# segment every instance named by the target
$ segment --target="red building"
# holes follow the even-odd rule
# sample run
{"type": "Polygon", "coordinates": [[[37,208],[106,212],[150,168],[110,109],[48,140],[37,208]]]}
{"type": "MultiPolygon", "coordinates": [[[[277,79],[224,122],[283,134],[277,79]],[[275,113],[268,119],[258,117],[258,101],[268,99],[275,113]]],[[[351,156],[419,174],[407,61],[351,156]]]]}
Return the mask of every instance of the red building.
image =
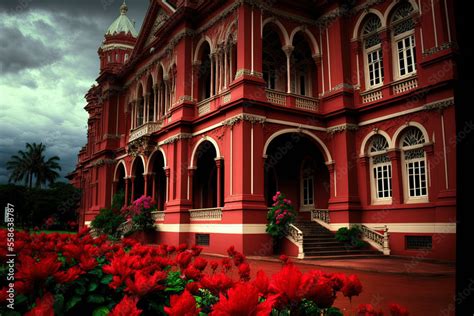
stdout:
{"type": "Polygon", "coordinates": [[[333,230],[353,224],[363,225],[365,235],[374,247],[388,254],[455,260],[456,143],[453,89],[454,20],[451,0],[369,1],[260,1],[256,0],[176,1],[152,0],[139,34],[128,18],[126,5],[122,5],[119,18],[111,25],[99,50],[101,70],[97,82],[86,95],[88,116],[88,144],[80,151],[78,164],[71,181],[84,192],[80,209],[82,225],[88,225],[101,208],[110,206],[113,193],[123,190],[130,201],[144,194],[155,197],[160,210],[156,215],[159,242],[201,244],[207,252],[223,253],[230,244],[250,255],[271,253],[271,240],[265,231],[267,209],[276,191],[284,192],[300,213],[285,242],[285,250],[294,256],[314,253],[308,241],[308,226],[333,230]]]}

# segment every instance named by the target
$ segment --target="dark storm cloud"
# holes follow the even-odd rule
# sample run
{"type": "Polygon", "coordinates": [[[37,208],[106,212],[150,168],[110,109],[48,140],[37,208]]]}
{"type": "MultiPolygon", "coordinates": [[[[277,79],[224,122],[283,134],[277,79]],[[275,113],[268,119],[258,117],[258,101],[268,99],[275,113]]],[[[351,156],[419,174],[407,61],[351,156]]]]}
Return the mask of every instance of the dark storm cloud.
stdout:
{"type": "Polygon", "coordinates": [[[0,33],[0,61],[0,73],[6,73],[17,72],[27,68],[38,68],[42,66],[50,64],[57,60],[61,56],[58,51],[46,46],[42,41],[33,38],[27,35],[22,34],[22,32],[15,28],[9,27],[0,22],[0,29],[3,29],[0,33]]]}
{"type": "MultiPolygon", "coordinates": [[[[6,162],[20,150],[24,149],[26,142],[44,142],[47,146],[47,156],[58,155],[61,159],[62,177],[74,170],[79,150],[86,142],[87,113],[82,109],[85,105],[84,95],[94,82],[99,72],[99,63],[97,51],[102,42],[105,31],[118,15],[122,0],[0,0],[0,115],[2,122],[0,129],[0,183],[7,182],[9,174],[6,169],[6,162]]],[[[128,0],[128,16],[137,22],[136,28],[139,30],[150,0],[128,0]]]]}

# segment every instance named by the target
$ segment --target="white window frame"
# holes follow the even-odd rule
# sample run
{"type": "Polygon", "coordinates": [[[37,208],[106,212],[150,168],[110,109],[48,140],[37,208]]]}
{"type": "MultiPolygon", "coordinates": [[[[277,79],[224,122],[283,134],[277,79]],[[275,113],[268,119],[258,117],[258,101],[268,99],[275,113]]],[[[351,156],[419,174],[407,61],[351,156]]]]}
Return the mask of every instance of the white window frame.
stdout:
{"type": "MultiPolygon", "coordinates": [[[[401,80],[413,76],[417,75],[416,48],[416,44],[415,29],[410,30],[392,37],[392,52],[394,75],[394,80],[401,80]],[[405,64],[405,67],[407,74],[401,75],[400,61],[399,58],[398,43],[404,40],[409,37],[413,37],[413,44],[414,44],[411,48],[412,52],[413,64],[413,71],[408,73],[408,68],[405,64]]],[[[405,48],[404,57],[404,62],[406,63],[407,60],[406,55],[406,50],[405,48]]]]}
{"type": "Polygon", "coordinates": [[[376,89],[377,88],[383,86],[384,82],[384,74],[383,74],[385,71],[383,63],[384,56],[383,55],[383,51],[381,45],[381,43],[378,44],[368,48],[364,48],[364,60],[365,74],[365,78],[366,90],[376,89]],[[369,58],[369,54],[371,54],[376,51],[380,51],[381,55],[381,64],[380,62],[381,67],[379,68],[380,76],[380,82],[377,84],[371,85],[370,82],[369,58]]]}
{"type": "Polygon", "coordinates": [[[382,154],[376,152],[375,154],[369,155],[370,159],[370,176],[371,198],[371,204],[376,205],[383,205],[392,203],[393,189],[393,170],[391,161],[381,163],[373,164],[373,158],[382,154]],[[379,197],[378,183],[375,175],[374,174],[374,169],[378,173],[377,168],[385,166],[389,167],[388,168],[390,173],[388,184],[389,182],[389,186],[390,196],[388,197],[379,197]]]}
{"type": "Polygon", "coordinates": [[[427,158],[424,150],[424,144],[420,144],[418,145],[402,147],[402,165],[403,173],[402,177],[403,181],[404,201],[406,203],[425,203],[429,202],[429,171],[427,158]],[[410,196],[410,191],[408,163],[415,162],[420,162],[420,160],[424,162],[425,173],[425,177],[426,195],[416,196],[410,196]],[[417,149],[422,149],[424,152],[423,158],[416,158],[408,160],[405,157],[405,152],[417,149]]]}
{"type": "Polygon", "coordinates": [[[300,211],[310,211],[314,209],[315,207],[315,188],[314,165],[313,161],[305,160],[304,160],[302,165],[301,166],[301,170],[300,193],[301,191],[300,198],[300,211]],[[307,192],[312,195],[312,203],[310,204],[305,204],[305,181],[307,180],[311,181],[312,185],[312,192],[307,192]],[[309,166],[313,167],[313,173],[309,176],[305,176],[304,171],[307,164],[309,164],[309,166]]]}

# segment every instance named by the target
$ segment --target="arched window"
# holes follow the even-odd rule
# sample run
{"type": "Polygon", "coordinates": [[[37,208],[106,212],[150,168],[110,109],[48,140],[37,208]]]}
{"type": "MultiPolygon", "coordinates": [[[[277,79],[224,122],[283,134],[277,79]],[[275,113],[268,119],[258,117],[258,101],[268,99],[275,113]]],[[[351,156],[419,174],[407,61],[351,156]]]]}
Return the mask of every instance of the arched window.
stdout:
{"type": "Polygon", "coordinates": [[[283,45],[280,39],[278,32],[274,26],[271,23],[264,26],[263,31],[262,53],[263,71],[263,78],[266,83],[266,88],[274,90],[283,91],[287,91],[287,59],[282,47],[283,45]]]}
{"type": "Polygon", "coordinates": [[[124,57],[124,62],[128,61],[129,55],[127,52],[124,57]]]}
{"type": "Polygon", "coordinates": [[[144,103],[144,93],[143,86],[140,85],[136,107],[136,127],[138,127],[144,124],[145,115],[144,108],[145,110],[144,103]]]}
{"type": "Polygon", "coordinates": [[[302,208],[310,208],[314,207],[314,176],[315,172],[314,161],[307,159],[305,159],[302,164],[301,175],[301,204],[302,208]]]}
{"type": "Polygon", "coordinates": [[[383,56],[379,32],[382,25],[379,17],[374,14],[370,14],[364,24],[362,31],[362,36],[365,54],[366,84],[367,89],[373,88],[382,85],[384,79],[383,56]]]}
{"type": "Polygon", "coordinates": [[[294,49],[291,56],[291,68],[293,80],[292,85],[292,90],[297,94],[305,96],[313,96],[317,94],[315,85],[317,76],[315,64],[312,56],[312,52],[308,41],[303,32],[299,32],[294,36],[293,43],[294,49]]]}
{"type": "Polygon", "coordinates": [[[371,188],[372,204],[381,204],[390,202],[392,197],[392,168],[391,161],[387,155],[388,143],[384,136],[377,134],[372,136],[369,143],[368,154],[370,158],[371,180],[371,188]]]}
{"type": "Polygon", "coordinates": [[[405,200],[408,202],[415,202],[417,201],[422,202],[427,201],[428,196],[426,155],[423,147],[425,144],[425,138],[421,130],[415,127],[409,127],[403,134],[400,141],[400,146],[403,152],[404,178],[404,184],[405,200]]]}
{"type": "Polygon", "coordinates": [[[199,64],[199,68],[197,76],[198,84],[198,100],[201,101],[207,99],[211,97],[211,74],[213,65],[211,61],[211,51],[209,43],[206,40],[201,46],[200,59],[198,63],[199,64]]]}
{"type": "Polygon", "coordinates": [[[414,10],[412,6],[409,2],[403,2],[396,8],[392,15],[390,26],[392,30],[393,42],[394,69],[395,73],[394,76],[396,80],[416,73],[415,35],[414,29],[415,25],[412,16],[414,10]]]}

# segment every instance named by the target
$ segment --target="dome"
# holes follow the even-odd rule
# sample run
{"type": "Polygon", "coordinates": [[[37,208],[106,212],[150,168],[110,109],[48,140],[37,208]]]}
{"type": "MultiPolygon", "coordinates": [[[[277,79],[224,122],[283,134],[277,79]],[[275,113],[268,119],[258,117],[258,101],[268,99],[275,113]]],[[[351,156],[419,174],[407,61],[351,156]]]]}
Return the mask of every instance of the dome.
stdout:
{"type": "Polygon", "coordinates": [[[134,25],[127,16],[128,8],[125,2],[121,5],[120,10],[120,15],[110,26],[107,31],[105,35],[115,35],[123,32],[125,34],[129,33],[135,38],[139,35],[134,26],[134,25]]]}

